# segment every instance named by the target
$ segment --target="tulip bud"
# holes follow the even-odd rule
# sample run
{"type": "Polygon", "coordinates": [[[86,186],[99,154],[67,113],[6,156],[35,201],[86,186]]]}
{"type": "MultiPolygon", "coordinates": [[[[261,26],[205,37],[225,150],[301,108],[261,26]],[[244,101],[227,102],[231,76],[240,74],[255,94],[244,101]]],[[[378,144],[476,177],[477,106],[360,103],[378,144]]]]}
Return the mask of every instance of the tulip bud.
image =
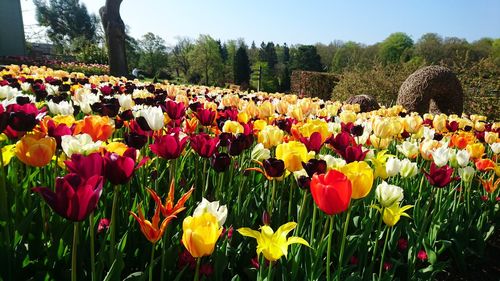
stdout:
{"type": "Polygon", "coordinates": [[[490,147],[494,154],[499,154],[500,152],[500,143],[498,142],[496,143],[494,143],[490,144],[490,147]]]}
{"type": "Polygon", "coordinates": [[[378,185],[375,191],[375,195],[378,202],[384,207],[389,207],[395,204],[399,204],[403,198],[403,189],[400,187],[393,185],[386,184],[388,183],[384,181],[382,183],[378,185]]]}
{"type": "Polygon", "coordinates": [[[408,159],[403,159],[400,163],[401,167],[400,168],[400,173],[401,177],[406,178],[413,177],[417,175],[418,171],[417,163],[412,162],[408,159]]]}
{"type": "Polygon", "coordinates": [[[265,146],[261,143],[258,143],[253,149],[251,153],[251,159],[255,161],[262,161],[266,159],[270,158],[270,150],[263,147],[265,146]]]}
{"type": "Polygon", "coordinates": [[[386,170],[388,177],[391,177],[396,175],[400,172],[401,166],[401,161],[398,159],[394,157],[392,157],[388,159],[386,163],[386,170]]]}
{"type": "Polygon", "coordinates": [[[271,223],[271,219],[270,214],[266,211],[264,211],[262,215],[262,221],[263,225],[270,225],[271,223]]]}
{"type": "Polygon", "coordinates": [[[475,171],[475,169],[469,166],[466,167],[458,169],[458,173],[462,181],[467,182],[471,182],[474,177],[475,171]]]}

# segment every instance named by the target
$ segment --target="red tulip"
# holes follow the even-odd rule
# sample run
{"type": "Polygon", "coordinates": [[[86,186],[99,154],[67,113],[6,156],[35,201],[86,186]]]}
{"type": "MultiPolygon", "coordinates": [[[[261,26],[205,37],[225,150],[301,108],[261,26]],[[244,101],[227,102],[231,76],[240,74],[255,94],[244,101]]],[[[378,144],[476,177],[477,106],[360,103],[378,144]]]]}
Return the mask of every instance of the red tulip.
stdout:
{"type": "Polygon", "coordinates": [[[99,153],[93,153],[87,156],[79,154],[71,154],[71,160],[66,160],[65,163],[67,168],[69,172],[77,174],[83,178],[88,179],[93,176],[97,175],[102,177],[104,169],[104,160],[99,153]]]}
{"type": "Polygon", "coordinates": [[[199,108],[198,108],[195,113],[195,115],[200,122],[201,125],[204,126],[210,126],[214,123],[216,116],[216,112],[209,109],[199,108]]]}
{"type": "Polygon", "coordinates": [[[35,192],[39,193],[47,203],[56,213],[69,220],[74,221],[83,221],[95,210],[102,192],[103,182],[103,176],[93,176],[88,179],[85,179],[74,173],[70,173],[63,177],[58,177],[56,180],[55,192],[46,187],[36,187],[32,189],[35,192]]]}
{"type": "Polygon", "coordinates": [[[188,139],[189,138],[185,137],[180,140],[178,132],[177,134],[164,135],[159,137],[156,137],[154,143],[150,145],[151,151],[160,157],[167,159],[175,159],[179,158],[186,145],[188,139]]]}
{"type": "Polygon", "coordinates": [[[428,172],[427,173],[424,169],[423,172],[425,176],[428,180],[431,185],[441,188],[449,184],[452,180],[456,180],[458,178],[452,178],[451,176],[453,173],[453,169],[447,165],[444,166],[439,168],[436,166],[434,162],[431,163],[430,171],[428,172]]]}
{"type": "Polygon", "coordinates": [[[309,138],[303,137],[300,138],[300,140],[306,147],[308,151],[314,151],[318,154],[321,149],[322,145],[323,145],[322,138],[321,134],[318,132],[313,132],[310,136],[309,138]]]}
{"type": "Polygon", "coordinates": [[[368,152],[368,150],[364,151],[363,152],[362,145],[358,145],[356,146],[348,146],[345,150],[342,156],[347,163],[350,163],[356,161],[363,161],[365,158],[368,152]]]}
{"type": "Polygon", "coordinates": [[[204,133],[201,133],[197,135],[190,138],[191,147],[202,157],[208,158],[212,156],[217,151],[217,147],[219,142],[219,138],[217,137],[212,138],[208,135],[204,133]]]}
{"type": "Polygon", "coordinates": [[[115,153],[111,153],[107,152],[104,157],[104,173],[107,179],[114,185],[124,184],[128,182],[131,178],[134,171],[145,163],[146,157],[136,168],[135,164],[136,154],[136,149],[132,148],[128,148],[122,156],[115,153]]]}
{"type": "Polygon", "coordinates": [[[20,131],[24,132],[31,131],[36,125],[40,121],[36,118],[42,111],[39,111],[34,103],[27,103],[22,105],[16,104],[12,104],[7,106],[7,111],[10,115],[9,124],[12,129],[16,131],[20,131]]]}
{"type": "Polygon", "coordinates": [[[182,102],[176,102],[171,100],[167,100],[165,106],[166,112],[170,119],[174,120],[178,120],[185,116],[185,114],[186,108],[182,102]]]}
{"type": "Polygon", "coordinates": [[[342,173],[336,170],[331,170],[324,174],[316,174],[314,175],[310,184],[310,189],[314,200],[319,209],[329,215],[339,214],[347,209],[350,202],[352,191],[352,186],[350,180],[342,173]]]}

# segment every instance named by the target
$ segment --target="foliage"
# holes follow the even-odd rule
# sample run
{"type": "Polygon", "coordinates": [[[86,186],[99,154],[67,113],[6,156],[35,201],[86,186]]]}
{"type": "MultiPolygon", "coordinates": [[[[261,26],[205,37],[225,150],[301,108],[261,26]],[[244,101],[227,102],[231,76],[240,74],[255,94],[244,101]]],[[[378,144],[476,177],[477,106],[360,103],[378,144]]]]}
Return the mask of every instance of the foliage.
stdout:
{"type": "Polygon", "coordinates": [[[339,81],[339,79],[337,75],[329,73],[316,72],[304,71],[293,71],[291,77],[291,92],[296,93],[302,96],[313,97],[317,97],[325,100],[330,98],[330,95],[335,86],[339,81]]]}
{"type": "Polygon", "coordinates": [[[252,73],[250,82],[251,88],[258,89],[261,91],[272,92],[276,92],[279,86],[279,82],[277,78],[273,73],[275,72],[269,68],[267,62],[261,62],[259,61],[252,66],[252,73]],[[261,77],[260,86],[260,90],[259,87],[259,73],[260,72],[261,77]]]}
{"type": "Polygon", "coordinates": [[[316,46],[310,45],[303,45],[298,47],[292,55],[291,60],[290,68],[293,70],[316,71],[323,72],[323,67],[321,63],[321,59],[317,52],[316,46]]]}
{"type": "Polygon", "coordinates": [[[393,63],[404,62],[410,60],[411,56],[411,52],[413,45],[413,40],[406,34],[401,32],[397,32],[390,35],[380,44],[379,55],[380,60],[384,65],[393,63]]]}
{"type": "Polygon", "coordinates": [[[249,85],[251,72],[249,59],[247,53],[245,46],[241,45],[237,50],[234,59],[234,83],[238,84],[239,85],[249,85]]]}
{"type": "Polygon", "coordinates": [[[139,63],[139,67],[143,69],[153,77],[160,74],[160,70],[168,66],[168,59],[167,48],[165,45],[165,41],[160,37],[152,33],[146,33],[139,42],[140,58],[139,63]]]}
{"type": "Polygon", "coordinates": [[[193,77],[199,77],[203,80],[194,82],[201,82],[207,85],[220,85],[222,81],[223,75],[220,71],[222,68],[223,63],[218,44],[210,35],[200,35],[193,50],[189,55],[192,66],[190,75],[193,77]]]}

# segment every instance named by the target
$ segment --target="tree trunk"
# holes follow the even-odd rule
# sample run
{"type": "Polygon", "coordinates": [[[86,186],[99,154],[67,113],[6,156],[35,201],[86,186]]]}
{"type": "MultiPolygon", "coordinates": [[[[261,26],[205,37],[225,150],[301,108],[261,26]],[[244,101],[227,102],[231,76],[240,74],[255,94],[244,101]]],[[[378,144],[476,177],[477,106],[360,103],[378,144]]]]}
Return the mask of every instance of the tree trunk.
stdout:
{"type": "Polygon", "coordinates": [[[105,33],[108,53],[108,59],[110,70],[110,74],[116,76],[124,76],[128,74],[125,44],[125,40],[126,36],[125,31],[125,26],[120,16],[120,7],[122,0],[106,0],[105,6],[101,7],[99,11],[105,33]]]}

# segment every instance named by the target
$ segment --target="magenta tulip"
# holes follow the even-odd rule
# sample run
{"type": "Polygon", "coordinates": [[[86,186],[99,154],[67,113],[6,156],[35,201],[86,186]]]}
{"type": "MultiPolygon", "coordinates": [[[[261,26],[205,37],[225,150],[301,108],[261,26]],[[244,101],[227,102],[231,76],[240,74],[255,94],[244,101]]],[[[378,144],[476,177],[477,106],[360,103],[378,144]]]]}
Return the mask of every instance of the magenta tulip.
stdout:
{"type": "Polygon", "coordinates": [[[156,137],[154,143],[150,145],[151,151],[158,156],[167,159],[175,159],[179,158],[187,143],[188,137],[185,137],[181,139],[179,137],[179,133],[175,134],[165,135],[158,137],[156,137]]]}

